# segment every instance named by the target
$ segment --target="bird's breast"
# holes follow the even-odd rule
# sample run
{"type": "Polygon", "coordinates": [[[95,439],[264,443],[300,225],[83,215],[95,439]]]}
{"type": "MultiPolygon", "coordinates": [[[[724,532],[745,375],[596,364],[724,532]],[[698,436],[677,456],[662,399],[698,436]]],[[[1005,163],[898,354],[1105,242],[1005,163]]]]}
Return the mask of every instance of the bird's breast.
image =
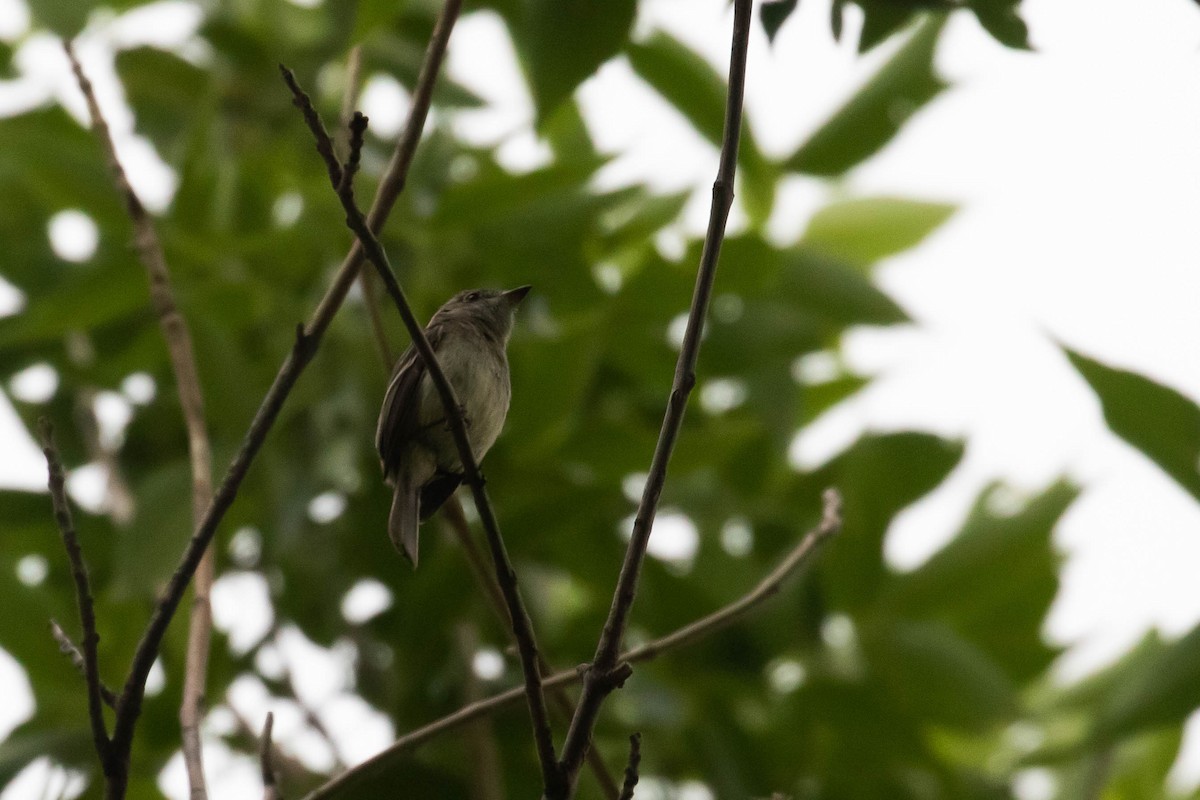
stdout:
{"type": "MultiPolygon", "coordinates": [[[[511,390],[507,360],[503,349],[480,337],[468,335],[447,336],[437,351],[438,359],[466,415],[468,440],[477,459],[482,459],[501,432],[509,406],[511,390]]],[[[461,466],[453,439],[446,425],[442,403],[430,376],[426,373],[421,384],[420,416],[422,424],[428,426],[428,440],[442,468],[457,471],[461,466]]]]}

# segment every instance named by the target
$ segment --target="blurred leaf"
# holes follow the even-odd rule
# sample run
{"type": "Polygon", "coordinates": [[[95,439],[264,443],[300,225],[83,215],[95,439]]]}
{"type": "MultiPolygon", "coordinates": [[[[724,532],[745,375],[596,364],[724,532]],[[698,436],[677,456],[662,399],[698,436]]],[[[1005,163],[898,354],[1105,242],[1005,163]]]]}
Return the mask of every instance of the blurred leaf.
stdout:
{"type": "Polygon", "coordinates": [[[15,71],[13,67],[12,58],[14,51],[12,45],[7,42],[0,41],[0,79],[9,80],[15,77],[15,71]]]}
{"type": "Polygon", "coordinates": [[[768,37],[769,41],[773,43],[780,28],[797,6],[797,0],[769,0],[760,7],[760,21],[768,37]]]}
{"type": "Polygon", "coordinates": [[[1007,46],[1015,49],[1030,50],[1028,26],[1020,15],[1018,8],[1021,0],[970,0],[969,5],[981,24],[994,39],[1007,46]]]}
{"type": "Polygon", "coordinates": [[[887,571],[883,558],[883,539],[895,515],[942,482],[962,457],[962,446],[925,434],[904,433],[865,437],[828,465],[803,481],[812,488],[813,496],[826,486],[836,486],[844,496],[844,526],[835,546],[824,552],[821,567],[830,602],[836,607],[855,611],[870,607],[884,588],[887,571]]]}
{"type": "Polygon", "coordinates": [[[119,596],[152,597],[172,575],[191,533],[189,516],[179,516],[179,509],[188,507],[191,489],[189,465],[184,461],[164,462],[134,488],[136,500],[136,517],[129,529],[123,533],[117,544],[118,571],[114,581],[113,591],[119,596]]]}
{"type": "Polygon", "coordinates": [[[908,24],[915,12],[911,5],[893,0],[885,0],[881,2],[862,2],[864,18],[858,48],[860,53],[866,53],[908,24]]]}
{"type": "Polygon", "coordinates": [[[855,264],[868,265],[914,247],[946,221],[955,211],[954,205],[923,202],[886,197],[841,201],[825,206],[813,216],[803,237],[803,243],[855,264]]]}
{"type": "MultiPolygon", "coordinates": [[[[625,51],[635,72],[652,87],[703,136],[717,148],[722,144],[726,103],[726,81],[705,59],[677,40],[659,31],[644,42],[629,44],[625,51]]],[[[777,170],[761,151],[748,121],[743,119],[739,153],[741,199],[754,223],[761,226],[769,216],[773,203],[777,170]]]]}
{"type": "Polygon", "coordinates": [[[848,0],[832,0],[831,9],[830,22],[831,32],[835,41],[840,41],[844,25],[844,9],[847,4],[848,0]]]}
{"type": "Polygon", "coordinates": [[[635,0],[611,0],[607,2],[592,0],[524,0],[520,22],[513,33],[525,64],[536,107],[539,127],[556,108],[573,93],[576,87],[602,64],[617,53],[626,42],[634,18],[635,0]]]}
{"type": "Polygon", "coordinates": [[[816,175],[834,176],[842,174],[877,152],[892,139],[909,117],[947,86],[933,72],[934,49],[945,21],[944,15],[937,15],[925,21],[915,30],[902,48],[859,90],[857,94],[814,133],[784,164],[786,169],[816,175]]]}
{"type": "Polygon", "coordinates": [[[7,786],[29,763],[41,757],[50,756],[60,763],[76,763],[94,757],[91,736],[81,719],[80,727],[72,729],[61,729],[39,732],[17,730],[0,744],[0,790],[7,786]]]}
{"type": "Polygon", "coordinates": [[[29,0],[28,5],[34,23],[48,28],[60,37],[73,38],[82,30],[93,8],[100,4],[83,0],[29,0]]]}
{"type": "Polygon", "coordinates": [[[1113,432],[1144,454],[1194,497],[1200,500],[1200,408],[1191,400],[1178,392],[1134,373],[1109,367],[1068,348],[1063,349],[1071,362],[1099,397],[1107,424],[1113,432]]]}
{"type": "Polygon", "coordinates": [[[843,263],[798,249],[785,258],[784,291],[799,304],[838,322],[880,325],[894,324],[908,321],[909,317],[893,300],[861,276],[858,271],[843,263]]]}
{"type": "Polygon", "coordinates": [[[127,264],[111,264],[70,268],[52,292],[46,293],[24,313],[0,320],[0,349],[36,342],[58,339],[68,332],[101,327],[134,316],[149,316],[144,276],[131,261],[127,264]]]}
{"type": "Polygon", "coordinates": [[[361,44],[373,33],[379,29],[388,27],[398,18],[406,4],[406,0],[355,0],[352,6],[354,25],[350,39],[351,44],[361,44]]]}
{"type": "Polygon", "coordinates": [[[1118,686],[1108,703],[1100,711],[1093,730],[1094,740],[1110,742],[1140,731],[1183,722],[1200,706],[1200,625],[1173,643],[1156,656],[1141,662],[1137,671],[1127,676],[1127,681],[1118,686]]]}
{"type": "Polygon", "coordinates": [[[208,77],[205,71],[171,53],[153,48],[144,47],[117,52],[116,68],[131,107],[136,110],[138,130],[168,149],[165,154],[169,160],[174,160],[176,149],[181,145],[180,138],[197,119],[197,113],[183,114],[185,105],[195,113],[204,102],[208,77]]]}
{"type": "Polygon", "coordinates": [[[1024,505],[1017,513],[1005,514],[991,510],[1000,499],[1000,487],[989,487],[976,502],[959,534],[917,569],[895,576],[880,599],[880,612],[903,617],[940,620],[985,652],[1015,680],[1025,681],[1042,673],[1056,653],[1040,641],[1040,630],[1058,589],[1058,559],[1051,544],[1054,528],[1078,494],[1078,489],[1061,482],[1024,505]]]}
{"type": "Polygon", "coordinates": [[[939,624],[901,622],[865,634],[863,643],[873,670],[877,671],[894,696],[901,699],[913,716],[939,724],[977,730],[1011,717],[1018,707],[1015,686],[1000,667],[983,652],[945,626],[939,624]]]}

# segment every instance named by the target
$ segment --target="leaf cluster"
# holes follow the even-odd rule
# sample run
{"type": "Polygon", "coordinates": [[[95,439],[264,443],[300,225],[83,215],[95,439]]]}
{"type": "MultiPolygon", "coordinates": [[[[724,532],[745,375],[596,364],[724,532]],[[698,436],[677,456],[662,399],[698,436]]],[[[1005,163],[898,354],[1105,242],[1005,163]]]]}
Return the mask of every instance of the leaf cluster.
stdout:
{"type": "MultiPolygon", "coordinates": [[[[1056,653],[1039,634],[1060,579],[1050,534],[1078,491],[1056,483],[1013,512],[997,486],[981,495],[955,539],[920,568],[901,574],[884,562],[883,540],[895,516],[941,484],[961,460],[963,444],[916,432],[866,436],[818,470],[796,471],[787,455],[794,433],[868,382],[840,366],[840,338],[849,327],[907,325],[905,310],[872,283],[872,265],[920,242],[953,214],[953,206],[891,197],[842,198],[819,211],[798,240],[780,243],[766,234],[780,182],[795,173],[836,179],[887,145],[903,124],[945,88],[932,63],[947,13],[972,14],[1004,44],[1028,45],[1016,2],[855,1],[864,15],[860,49],[900,36],[892,57],[789,157],[769,158],[746,126],[737,191],[749,224],[725,243],[697,390],[663,497],[664,513],[684,515],[699,539],[693,556],[648,563],[634,614],[635,638],[663,634],[743,594],[817,517],[822,489],[836,484],[845,496],[845,530],[816,567],[754,618],[639,669],[599,723],[596,746],[618,770],[631,729],[643,732],[642,774],[705,781],[718,797],[889,798],[1009,798],[1017,772],[1035,763],[1056,770],[1064,798],[1104,760],[1114,799],[1160,798],[1184,718],[1198,705],[1196,633],[1174,643],[1150,638],[1109,671],[1063,692],[1046,677],[1056,653]],[[829,375],[811,376],[805,357],[832,363],[829,375]]],[[[639,186],[599,191],[593,179],[610,157],[593,146],[573,90],[609,58],[620,57],[710,142],[720,138],[723,79],[698,53],[663,33],[631,38],[635,4],[501,0],[477,5],[498,12],[510,31],[537,107],[537,130],[553,154],[548,164],[520,174],[504,169],[494,151],[459,139],[453,113],[481,104],[470,89],[445,78],[434,96],[436,117],[382,240],[423,317],[462,286],[536,285],[510,348],[515,396],[505,433],[484,465],[547,658],[560,667],[587,659],[605,614],[633,503],[624,492],[648,465],[676,353],[672,330],[687,307],[700,241],[688,241],[678,257],[655,244],[657,234],[676,223],[688,198],[639,186]]],[[[217,465],[226,465],[285,353],[351,241],[307,136],[274,76],[277,61],[293,65],[328,120],[337,117],[346,49],[362,42],[365,74],[387,73],[411,88],[436,7],[418,0],[302,5],[262,0],[206,5],[199,63],[153,47],[120,51],[115,62],[138,128],[179,176],[179,189],[158,221],[181,307],[193,332],[217,465]]],[[[129,241],[129,227],[94,140],[59,106],[0,119],[0,233],[7,279],[24,295],[22,311],[0,321],[0,382],[35,364],[51,365],[59,383],[48,402],[15,404],[27,427],[42,413],[56,419],[69,466],[110,461],[133,501],[133,515],[77,514],[98,602],[102,673],[127,664],[143,624],[189,533],[187,446],[166,354],[129,241]],[[53,214],[80,208],[100,229],[97,251],[81,264],[59,260],[44,233],[53,214]],[[95,442],[86,423],[97,395],[125,399],[132,416],[117,442],[95,442]],[[158,390],[150,403],[132,404],[123,393],[133,373],[149,374],[158,390]]],[[[257,576],[268,589],[274,625],[356,655],[346,688],[406,731],[462,706],[469,667],[456,646],[455,626],[469,622],[487,645],[503,651],[507,642],[451,540],[430,536],[419,573],[409,575],[383,534],[389,500],[370,442],[384,381],[361,296],[351,298],[288,403],[217,539],[220,574],[257,576]],[[342,600],[364,580],[388,587],[391,606],[366,621],[347,622],[342,600]],[[333,519],[310,512],[317,496],[339,500],[333,519]]],[[[50,617],[74,631],[71,579],[43,495],[1,491],[0,593],[7,606],[0,644],[27,673],[38,710],[0,745],[0,787],[40,755],[95,777],[80,679],[47,632],[50,617]]],[[[1197,408],[1162,388],[1073,354],[1076,365],[1102,396],[1111,426],[1196,495],[1197,408]]],[[[164,690],[146,703],[134,755],[130,797],[157,797],[156,777],[178,748],[178,709],[185,631],[177,622],[162,651],[164,690]]],[[[461,737],[435,739],[354,796],[470,796],[471,762],[461,737]]],[[[284,699],[295,690],[266,665],[274,634],[247,645],[216,637],[209,679],[210,705],[220,708],[234,679],[250,676],[284,699]]],[[[507,791],[519,797],[538,782],[525,716],[518,709],[491,720],[507,791]]],[[[98,11],[73,0],[33,0],[35,25],[70,33],[98,11]]],[[[359,192],[366,197],[383,168],[389,144],[368,135],[359,192]]],[[[794,1],[761,7],[768,35],[788,22],[794,1]]],[[[286,777],[295,796],[323,779],[312,767],[286,777]]],[[[492,691],[519,683],[518,665],[508,656],[492,691]]],[[[392,347],[402,342],[400,324],[384,309],[392,347]]],[[[235,730],[227,744],[251,754],[255,744],[235,730]]],[[[831,23],[838,34],[845,4],[838,0],[831,23]]]]}

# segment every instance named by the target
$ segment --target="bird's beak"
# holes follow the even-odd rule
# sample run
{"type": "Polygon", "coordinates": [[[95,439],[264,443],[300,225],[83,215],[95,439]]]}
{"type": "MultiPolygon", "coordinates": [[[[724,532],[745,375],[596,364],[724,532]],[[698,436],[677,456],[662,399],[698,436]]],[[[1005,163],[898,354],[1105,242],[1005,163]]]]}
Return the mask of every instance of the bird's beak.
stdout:
{"type": "Polygon", "coordinates": [[[532,288],[532,285],[525,285],[506,291],[502,295],[510,306],[514,308],[519,305],[532,288]]]}

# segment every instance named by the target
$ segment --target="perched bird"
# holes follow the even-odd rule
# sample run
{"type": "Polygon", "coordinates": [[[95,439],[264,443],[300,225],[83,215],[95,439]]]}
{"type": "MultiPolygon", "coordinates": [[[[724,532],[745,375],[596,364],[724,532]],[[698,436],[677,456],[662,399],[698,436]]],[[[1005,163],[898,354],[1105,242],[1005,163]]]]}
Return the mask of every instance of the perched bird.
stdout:
{"type": "MultiPolygon", "coordinates": [[[[385,478],[395,488],[388,524],[388,533],[395,547],[416,567],[418,559],[418,527],[450,497],[463,480],[463,466],[440,397],[415,346],[410,346],[397,361],[386,392],[378,424],[376,442],[385,478]]],[[[506,348],[517,308],[532,287],[523,286],[506,291],[480,289],[459,292],[436,312],[424,331],[461,405],[472,450],[477,461],[490,449],[503,427],[512,394],[506,348]]]]}

